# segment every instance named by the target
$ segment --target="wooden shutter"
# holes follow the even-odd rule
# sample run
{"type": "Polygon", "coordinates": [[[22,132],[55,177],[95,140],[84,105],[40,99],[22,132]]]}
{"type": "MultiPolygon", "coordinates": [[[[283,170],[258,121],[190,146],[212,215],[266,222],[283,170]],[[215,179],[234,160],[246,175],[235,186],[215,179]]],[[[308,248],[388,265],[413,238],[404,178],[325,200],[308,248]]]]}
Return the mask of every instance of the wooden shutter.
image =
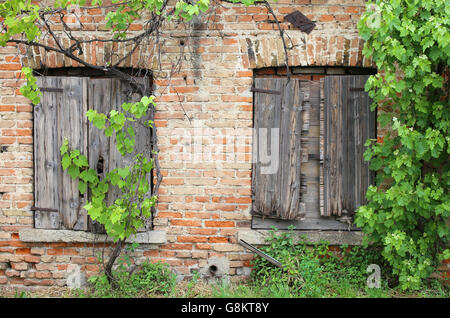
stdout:
{"type": "Polygon", "coordinates": [[[38,77],[38,84],[41,89],[42,95],[41,102],[34,107],[34,162],[35,178],[34,182],[35,190],[35,227],[46,229],[60,229],[87,230],[87,213],[82,207],[84,203],[84,197],[79,194],[78,182],[73,180],[67,173],[62,173],[60,149],[65,137],[69,140],[71,147],[80,149],[83,154],[87,155],[87,142],[85,114],[87,105],[86,100],[86,80],[82,78],[70,77],[38,77]]]}
{"type": "Polygon", "coordinates": [[[321,171],[323,183],[321,187],[321,216],[342,215],[345,210],[349,214],[353,214],[356,208],[365,203],[365,196],[368,186],[372,183],[374,175],[368,168],[368,163],[364,161],[363,154],[365,150],[364,144],[367,139],[376,137],[376,113],[369,110],[371,101],[364,89],[364,85],[368,77],[366,74],[356,76],[329,76],[324,79],[324,92],[325,98],[322,115],[321,156],[321,171]]]}
{"type": "MultiPolygon", "coordinates": [[[[41,104],[34,106],[34,145],[35,177],[35,227],[49,229],[90,230],[96,232],[103,232],[102,227],[92,221],[83,208],[88,194],[81,195],[78,190],[78,182],[73,180],[67,172],[62,170],[60,150],[64,138],[68,138],[70,147],[74,149],[80,149],[82,154],[87,156],[91,168],[97,169],[99,176],[104,177],[107,172],[115,168],[132,164],[135,152],[122,158],[115,145],[115,138],[105,136],[103,132],[99,130],[87,121],[86,113],[89,108],[107,114],[113,109],[119,110],[122,103],[136,101],[142,97],[135,93],[129,84],[113,78],[48,77],[38,77],[38,84],[42,92],[41,104]]],[[[136,150],[151,149],[151,129],[142,125],[136,129],[136,150]]],[[[114,188],[108,192],[108,203],[112,203],[119,195],[118,190],[114,188]]],[[[143,117],[142,122],[149,119],[143,117]]]]}
{"type": "MultiPolygon", "coordinates": [[[[95,78],[88,81],[88,91],[89,109],[93,109],[98,112],[108,114],[112,110],[122,111],[120,106],[126,102],[135,102],[141,99],[140,94],[135,93],[129,84],[122,81],[116,78],[95,78]]],[[[110,137],[105,136],[104,132],[96,128],[92,123],[88,123],[89,136],[88,149],[88,157],[90,167],[96,169],[100,178],[104,178],[106,173],[116,168],[127,166],[132,164],[136,153],[128,154],[123,158],[117,149],[114,135],[110,137]]],[[[135,148],[139,151],[143,151],[143,149],[151,149],[151,129],[142,125],[138,125],[134,128],[136,135],[136,144],[135,148]]],[[[120,193],[119,188],[113,187],[108,190],[107,199],[108,204],[111,204],[119,197],[120,193]]],[[[96,222],[89,219],[89,230],[93,232],[100,233],[104,233],[104,228],[96,222]]],[[[149,119],[144,118],[141,122],[149,119]]]]}
{"type": "Polygon", "coordinates": [[[291,220],[299,218],[304,209],[304,204],[300,203],[301,189],[301,175],[300,171],[301,153],[302,113],[303,96],[300,92],[300,81],[291,79],[289,83],[286,78],[259,78],[255,80],[254,99],[254,125],[253,148],[252,190],[253,205],[252,214],[286,220],[291,220]],[[266,171],[268,163],[261,156],[261,149],[263,144],[267,145],[267,152],[272,155],[278,152],[278,156],[272,159],[278,160],[277,168],[274,172],[266,171]]]}

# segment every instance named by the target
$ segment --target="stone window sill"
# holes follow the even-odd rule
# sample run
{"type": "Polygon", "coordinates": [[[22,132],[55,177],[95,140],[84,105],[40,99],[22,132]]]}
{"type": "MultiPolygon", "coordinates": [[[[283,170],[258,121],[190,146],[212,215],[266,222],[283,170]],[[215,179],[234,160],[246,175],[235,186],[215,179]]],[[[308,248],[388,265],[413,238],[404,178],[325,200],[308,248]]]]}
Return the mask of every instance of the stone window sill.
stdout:
{"type": "MultiPolygon", "coordinates": [[[[314,243],[321,241],[328,241],[330,245],[341,245],[345,244],[350,245],[361,245],[364,233],[360,231],[294,231],[294,242],[297,242],[301,240],[301,236],[306,236],[305,241],[309,242],[314,243]]],[[[238,240],[243,240],[248,243],[254,245],[269,245],[264,239],[270,235],[270,230],[256,230],[250,229],[248,230],[240,230],[238,233],[238,240]]],[[[287,232],[285,231],[278,231],[281,232],[287,232]]]]}
{"type": "MultiPolygon", "coordinates": [[[[19,239],[24,242],[34,242],[51,243],[55,242],[74,243],[90,243],[99,242],[97,243],[106,242],[113,242],[112,239],[104,234],[96,234],[82,231],[64,230],[27,229],[23,229],[19,231],[19,239]]],[[[165,231],[149,231],[147,232],[140,232],[135,236],[130,238],[125,242],[129,243],[152,244],[157,244],[166,243],[167,239],[165,231]]]]}

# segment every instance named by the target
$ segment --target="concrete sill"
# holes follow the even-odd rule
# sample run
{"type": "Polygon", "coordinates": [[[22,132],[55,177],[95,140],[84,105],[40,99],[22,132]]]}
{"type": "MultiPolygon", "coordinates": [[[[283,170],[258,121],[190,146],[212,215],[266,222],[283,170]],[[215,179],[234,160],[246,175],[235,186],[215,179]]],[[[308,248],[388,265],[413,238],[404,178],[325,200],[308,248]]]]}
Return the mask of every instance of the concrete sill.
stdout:
{"type": "MultiPolygon", "coordinates": [[[[294,231],[294,242],[300,241],[300,236],[306,236],[305,241],[313,243],[321,241],[328,241],[330,245],[341,245],[345,244],[352,245],[361,245],[364,233],[360,231],[294,231]]],[[[269,236],[269,230],[251,230],[240,230],[238,233],[238,239],[243,240],[250,244],[257,245],[269,245],[264,239],[269,236]]],[[[286,231],[278,230],[281,232],[288,232],[286,231]]]]}
{"type": "MultiPolygon", "coordinates": [[[[103,234],[100,235],[82,231],[62,230],[29,229],[23,229],[19,231],[19,239],[24,242],[34,242],[51,243],[55,242],[76,243],[92,243],[110,242],[114,241],[110,238],[103,234]]],[[[134,237],[129,238],[126,242],[130,243],[151,244],[157,244],[166,243],[167,239],[165,231],[149,231],[147,232],[140,232],[134,237]]]]}

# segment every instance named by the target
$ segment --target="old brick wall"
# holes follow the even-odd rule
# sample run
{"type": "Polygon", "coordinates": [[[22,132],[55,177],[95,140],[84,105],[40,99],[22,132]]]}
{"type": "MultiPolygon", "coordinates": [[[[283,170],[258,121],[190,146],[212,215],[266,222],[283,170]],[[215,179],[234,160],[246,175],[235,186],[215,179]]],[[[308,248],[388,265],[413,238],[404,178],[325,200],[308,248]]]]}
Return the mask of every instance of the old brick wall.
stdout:
{"type": "MultiPolygon", "coordinates": [[[[262,5],[247,7],[221,1],[205,16],[189,24],[167,25],[158,42],[146,43],[129,59],[123,62],[124,67],[139,67],[151,69],[154,75],[154,87],[158,102],[156,120],[163,177],[154,229],[167,232],[167,242],[159,245],[141,245],[134,255],[139,262],[146,259],[168,262],[180,275],[189,275],[192,270],[203,269],[213,257],[227,259],[227,268],[235,281],[248,275],[251,257],[237,242],[237,231],[250,228],[251,184],[252,86],[254,69],[282,66],[286,63],[277,25],[268,21],[273,19],[262,5]],[[162,54],[156,54],[158,45],[162,54]]],[[[0,284],[35,286],[66,285],[67,267],[71,264],[77,264],[89,275],[99,270],[95,253],[101,250],[101,243],[28,243],[21,240],[19,230],[33,227],[33,214],[30,208],[33,204],[33,133],[32,106],[17,90],[23,83],[20,77],[21,63],[36,68],[78,67],[77,63],[52,53],[12,46],[0,48],[0,284]]],[[[365,0],[279,0],[273,7],[280,21],[293,10],[299,10],[316,23],[316,28],[308,35],[290,27],[289,23],[281,23],[290,39],[289,64],[293,66],[371,66],[371,62],[364,59],[361,53],[363,43],[357,33],[356,24],[363,10],[365,0]]],[[[82,12],[81,22],[91,32],[86,37],[103,34],[106,9],[89,9],[82,12]]],[[[89,63],[101,65],[103,61],[116,58],[109,53],[113,48],[99,43],[83,48],[89,63]]],[[[142,25],[132,25],[131,32],[140,30],[142,25]]],[[[67,22],[77,24],[69,15],[67,22]]],[[[123,53],[128,49],[118,47],[123,53]]]]}

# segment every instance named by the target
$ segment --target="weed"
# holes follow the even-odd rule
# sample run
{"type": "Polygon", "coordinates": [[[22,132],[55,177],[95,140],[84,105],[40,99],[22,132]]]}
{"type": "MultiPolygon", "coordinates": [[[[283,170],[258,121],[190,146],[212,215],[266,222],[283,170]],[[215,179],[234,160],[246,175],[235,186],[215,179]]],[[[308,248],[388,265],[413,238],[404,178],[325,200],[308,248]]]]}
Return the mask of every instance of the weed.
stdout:
{"type": "Polygon", "coordinates": [[[91,285],[87,292],[79,294],[80,296],[105,298],[146,297],[157,295],[168,296],[172,294],[176,283],[176,275],[172,272],[167,264],[159,262],[155,263],[143,262],[136,271],[130,272],[124,270],[124,267],[120,267],[114,273],[116,288],[112,287],[105,274],[90,277],[89,282],[91,285]]]}

